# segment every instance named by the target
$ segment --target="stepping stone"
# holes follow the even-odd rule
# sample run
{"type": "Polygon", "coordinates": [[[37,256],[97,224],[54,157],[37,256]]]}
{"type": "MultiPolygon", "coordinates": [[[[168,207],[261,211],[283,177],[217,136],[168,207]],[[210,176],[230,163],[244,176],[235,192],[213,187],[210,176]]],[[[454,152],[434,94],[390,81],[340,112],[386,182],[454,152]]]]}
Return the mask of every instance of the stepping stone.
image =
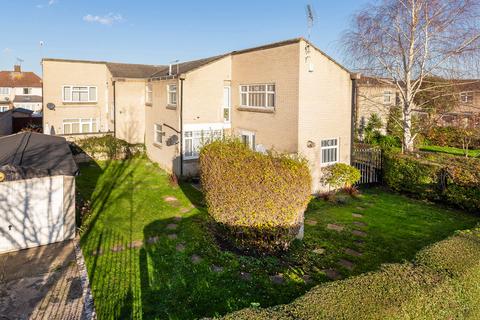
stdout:
{"type": "Polygon", "coordinates": [[[158,242],[159,238],[158,236],[154,236],[150,237],[147,241],[149,244],[153,244],[158,242]]]}
{"type": "Polygon", "coordinates": [[[312,252],[317,254],[321,254],[325,253],[325,249],[323,248],[317,248],[313,250],[312,251],[312,252]]]}
{"type": "Polygon", "coordinates": [[[317,225],[317,221],[316,220],[308,219],[304,221],[306,222],[305,223],[308,225],[314,226],[317,225]]]}
{"type": "Polygon", "coordinates": [[[363,215],[358,213],[352,213],[352,217],[357,218],[363,218],[363,215]]]}
{"type": "Polygon", "coordinates": [[[168,234],[167,237],[172,240],[177,239],[177,234],[173,233],[174,234],[168,234]]]}
{"type": "Polygon", "coordinates": [[[328,278],[332,280],[338,280],[342,278],[341,274],[336,270],[334,269],[326,269],[328,270],[323,270],[323,271],[327,277],[328,278]]]}
{"type": "Polygon", "coordinates": [[[202,260],[203,259],[199,256],[195,254],[191,256],[191,260],[193,264],[199,264],[202,260]]]}
{"type": "Polygon", "coordinates": [[[124,246],[122,245],[115,245],[117,246],[113,246],[111,249],[112,252],[119,252],[124,250],[124,246]]]}
{"type": "Polygon", "coordinates": [[[172,219],[177,222],[178,222],[182,220],[182,217],[180,216],[176,216],[172,219]]]}
{"type": "Polygon", "coordinates": [[[367,237],[367,233],[363,231],[357,230],[352,230],[352,234],[356,236],[365,237],[367,237]]]}
{"type": "Polygon", "coordinates": [[[363,246],[365,243],[365,241],[364,240],[356,239],[358,240],[354,240],[354,244],[359,246],[363,246]]]}
{"type": "Polygon", "coordinates": [[[188,208],[183,208],[179,211],[182,213],[186,213],[190,211],[192,209],[188,208]]]}
{"type": "Polygon", "coordinates": [[[351,255],[349,256],[361,257],[363,254],[359,252],[349,248],[347,248],[344,250],[346,254],[351,255]]]}
{"type": "Polygon", "coordinates": [[[91,255],[94,256],[99,256],[103,255],[103,250],[101,249],[96,250],[92,251],[91,255]]]}
{"type": "Polygon", "coordinates": [[[134,241],[128,244],[128,248],[132,249],[136,249],[141,247],[143,245],[143,241],[139,240],[134,240],[134,241]]]}
{"type": "Polygon", "coordinates": [[[348,260],[344,259],[340,259],[338,262],[338,264],[351,271],[354,269],[355,265],[354,263],[348,260]]]}
{"type": "Polygon", "coordinates": [[[343,231],[344,227],[340,225],[334,224],[327,224],[327,229],[334,230],[339,232],[343,231]]]}
{"type": "Polygon", "coordinates": [[[251,281],[252,279],[252,277],[250,273],[242,271],[241,273],[240,271],[240,276],[242,280],[247,281],[251,281]]]}
{"type": "Polygon", "coordinates": [[[224,270],[223,267],[215,265],[212,265],[212,268],[211,268],[213,272],[218,273],[224,272],[222,271],[224,270]]]}
{"type": "Polygon", "coordinates": [[[183,244],[177,244],[176,247],[176,251],[179,252],[183,252],[185,249],[185,245],[183,244]]]}
{"type": "Polygon", "coordinates": [[[304,280],[305,284],[309,284],[313,282],[313,281],[310,276],[310,275],[305,274],[305,276],[304,274],[301,278],[304,280]]]}
{"type": "Polygon", "coordinates": [[[366,223],[359,221],[354,221],[353,224],[360,227],[366,227],[367,225],[366,223]]]}
{"type": "Polygon", "coordinates": [[[284,283],[284,279],[283,274],[276,274],[278,275],[270,276],[270,278],[271,282],[275,284],[282,284],[284,283]]]}
{"type": "Polygon", "coordinates": [[[169,202],[174,202],[179,200],[175,197],[173,196],[166,196],[162,199],[164,199],[164,201],[169,202]]]}
{"type": "Polygon", "coordinates": [[[179,225],[175,224],[171,223],[173,224],[169,224],[165,227],[169,230],[175,230],[178,226],[179,225]]]}
{"type": "Polygon", "coordinates": [[[356,209],[362,211],[366,209],[366,208],[361,206],[357,206],[356,209]]]}

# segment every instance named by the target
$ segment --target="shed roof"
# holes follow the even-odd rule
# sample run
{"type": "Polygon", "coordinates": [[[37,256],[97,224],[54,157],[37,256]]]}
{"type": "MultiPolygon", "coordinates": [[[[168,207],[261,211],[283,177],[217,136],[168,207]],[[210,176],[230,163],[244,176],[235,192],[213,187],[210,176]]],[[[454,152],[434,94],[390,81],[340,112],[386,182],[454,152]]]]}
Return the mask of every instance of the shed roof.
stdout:
{"type": "Polygon", "coordinates": [[[19,168],[24,172],[28,172],[28,178],[36,177],[62,175],[73,176],[78,173],[78,168],[75,162],[67,141],[62,137],[48,135],[30,132],[24,132],[0,138],[0,168],[6,166],[19,168]]]}

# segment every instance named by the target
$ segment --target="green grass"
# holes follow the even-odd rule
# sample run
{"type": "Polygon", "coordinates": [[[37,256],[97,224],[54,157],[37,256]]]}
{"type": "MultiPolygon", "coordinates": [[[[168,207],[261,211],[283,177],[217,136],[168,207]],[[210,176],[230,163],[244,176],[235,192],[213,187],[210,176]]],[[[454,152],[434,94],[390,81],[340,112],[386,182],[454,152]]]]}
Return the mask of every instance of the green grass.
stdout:
{"type": "Polygon", "coordinates": [[[278,257],[248,257],[220,249],[209,231],[211,225],[200,193],[187,183],[175,188],[169,185],[167,174],[146,160],[121,161],[81,165],[81,176],[77,177],[78,189],[83,198],[91,201],[92,213],[83,224],[89,226],[82,235],[81,244],[86,260],[97,312],[100,319],[188,319],[220,315],[247,307],[254,303],[264,307],[287,303],[302,295],[313,286],[328,280],[323,270],[334,267],[346,277],[378,269],[382,263],[399,262],[411,259],[423,247],[451,235],[455,230],[469,228],[475,225],[477,218],[466,214],[377,189],[366,190],[360,199],[349,199],[343,204],[334,204],[319,200],[312,200],[306,213],[306,219],[316,221],[317,225],[306,225],[304,242],[295,242],[290,252],[278,257]],[[363,228],[368,234],[363,247],[356,246],[351,232],[354,212],[362,213],[368,226],[363,228]],[[356,264],[353,271],[337,267],[337,260],[345,257],[356,264]],[[364,252],[362,257],[349,257],[344,252],[345,247],[364,252]],[[272,284],[270,275],[284,274],[284,284],[272,284]],[[342,224],[345,229],[341,232],[325,229],[328,223],[342,224]],[[134,240],[144,240],[144,247],[135,249],[125,247],[134,240]],[[195,265],[190,259],[194,253],[203,259],[195,265]],[[179,200],[173,203],[164,201],[164,196],[174,196],[179,200]],[[251,273],[251,281],[242,280],[241,272],[251,273]],[[180,242],[186,246],[184,252],[177,252],[176,247],[180,242]],[[325,254],[313,253],[315,248],[326,248],[325,254]],[[212,271],[213,265],[222,267],[224,271],[216,273],[212,271]],[[126,249],[118,253],[110,250],[120,245],[126,249]],[[179,224],[175,231],[168,230],[167,224],[179,224]],[[146,240],[158,236],[158,242],[151,244],[146,240]],[[174,231],[178,239],[171,239],[166,236],[174,231]],[[304,283],[303,275],[308,275],[312,282],[304,283]],[[174,219],[176,214],[184,217],[178,223],[174,219]]]}
{"type": "MultiPolygon", "coordinates": [[[[444,153],[453,155],[464,156],[465,154],[463,149],[459,148],[452,147],[432,146],[427,145],[419,148],[422,151],[435,152],[440,153],[444,153]]],[[[469,157],[480,157],[480,150],[468,150],[468,153],[467,151],[469,157]]]]}

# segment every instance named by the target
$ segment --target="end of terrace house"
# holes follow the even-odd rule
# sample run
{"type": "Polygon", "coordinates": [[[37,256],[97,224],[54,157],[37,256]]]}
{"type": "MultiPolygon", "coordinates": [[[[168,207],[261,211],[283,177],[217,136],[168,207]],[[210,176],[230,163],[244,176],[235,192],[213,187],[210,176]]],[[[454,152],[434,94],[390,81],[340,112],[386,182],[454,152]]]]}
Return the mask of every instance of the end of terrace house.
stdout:
{"type": "Polygon", "coordinates": [[[338,162],[350,163],[352,143],[352,122],[355,99],[354,82],[359,78],[302,37],[197,60],[170,65],[146,65],[59,59],[43,59],[44,125],[45,133],[65,136],[70,139],[94,135],[110,134],[133,143],[145,143],[148,157],[166,170],[181,176],[192,176],[198,173],[198,151],[204,141],[225,135],[236,135],[254,150],[261,151],[272,148],[278,151],[302,155],[309,161],[312,174],[314,191],[321,190],[321,167],[338,162]]]}

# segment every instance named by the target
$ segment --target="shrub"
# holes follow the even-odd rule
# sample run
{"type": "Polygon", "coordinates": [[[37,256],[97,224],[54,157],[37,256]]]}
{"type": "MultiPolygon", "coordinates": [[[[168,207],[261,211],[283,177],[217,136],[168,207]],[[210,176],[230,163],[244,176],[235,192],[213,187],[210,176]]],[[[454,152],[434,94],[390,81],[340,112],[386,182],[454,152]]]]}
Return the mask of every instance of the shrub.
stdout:
{"type": "Polygon", "coordinates": [[[298,232],[303,219],[303,213],[308,203],[311,190],[311,179],[309,169],[306,161],[302,159],[280,154],[263,154],[253,151],[237,140],[225,140],[213,142],[204,146],[200,153],[200,161],[201,181],[209,213],[218,224],[217,234],[220,239],[247,253],[272,253],[282,250],[286,250],[298,232]]]}
{"type": "MultiPolygon", "coordinates": [[[[468,133],[468,130],[461,128],[449,126],[450,127],[434,127],[426,130],[422,133],[425,139],[425,143],[430,145],[445,146],[463,148],[465,143],[463,143],[468,133]]],[[[469,143],[469,147],[475,149],[480,148],[480,137],[477,132],[474,136],[470,137],[472,142],[469,143]]]]}
{"type": "Polygon", "coordinates": [[[342,163],[336,163],[326,167],[322,171],[323,174],[322,179],[322,183],[327,184],[331,187],[335,189],[343,188],[347,188],[358,182],[361,176],[359,170],[349,165],[342,163]]]}
{"type": "Polygon", "coordinates": [[[93,158],[104,160],[124,159],[142,155],[144,154],[144,145],[140,144],[131,144],[123,140],[114,137],[110,135],[105,135],[103,136],[90,137],[79,140],[74,143],[71,143],[71,147],[73,154],[86,153],[93,158]]]}
{"type": "Polygon", "coordinates": [[[393,152],[385,153],[383,165],[383,173],[384,181],[388,186],[397,191],[406,192],[420,198],[428,199],[448,203],[470,211],[478,211],[480,208],[480,160],[476,159],[470,159],[443,154],[421,153],[414,155],[404,155],[393,152]]]}
{"type": "Polygon", "coordinates": [[[480,228],[460,233],[424,249],[417,254],[414,263],[392,264],[383,266],[380,271],[364,274],[344,280],[321,284],[315,287],[303,296],[289,304],[265,309],[253,308],[246,309],[227,315],[224,319],[250,320],[257,319],[413,319],[480,319],[480,313],[480,288],[478,284],[480,280],[480,228]]]}

